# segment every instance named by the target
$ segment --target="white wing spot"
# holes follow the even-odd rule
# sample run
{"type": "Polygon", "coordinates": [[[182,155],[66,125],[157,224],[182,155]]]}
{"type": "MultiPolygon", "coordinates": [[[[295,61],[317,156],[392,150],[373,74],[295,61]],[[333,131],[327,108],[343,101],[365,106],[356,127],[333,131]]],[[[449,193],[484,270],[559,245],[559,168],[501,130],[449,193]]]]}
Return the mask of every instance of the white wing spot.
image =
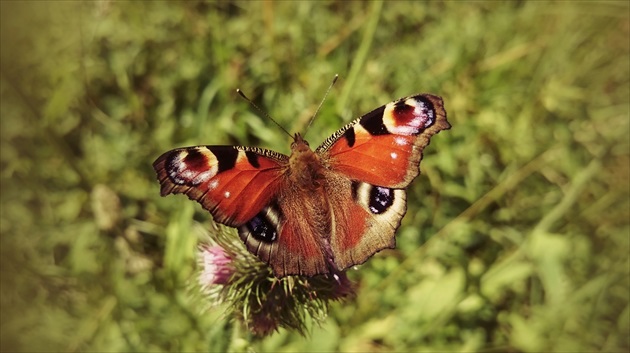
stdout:
{"type": "Polygon", "coordinates": [[[228,191],[227,190],[224,194],[224,196],[227,200],[230,196],[232,194],[228,191]]]}
{"type": "Polygon", "coordinates": [[[392,159],[397,159],[398,155],[396,154],[398,153],[392,152],[390,155],[392,159]]]}
{"type": "Polygon", "coordinates": [[[209,190],[213,190],[217,188],[219,184],[218,180],[214,180],[210,182],[208,186],[209,190]]]}

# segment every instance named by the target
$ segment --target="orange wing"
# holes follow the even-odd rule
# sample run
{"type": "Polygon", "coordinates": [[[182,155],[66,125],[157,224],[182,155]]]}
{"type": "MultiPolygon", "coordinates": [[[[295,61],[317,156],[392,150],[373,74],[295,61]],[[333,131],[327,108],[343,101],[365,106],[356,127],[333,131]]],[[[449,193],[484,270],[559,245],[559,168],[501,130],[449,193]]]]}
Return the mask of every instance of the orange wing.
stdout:
{"type": "Polygon", "coordinates": [[[400,99],[372,111],[342,128],[325,141],[317,150],[331,174],[329,180],[337,179],[336,188],[329,189],[329,202],[335,222],[330,241],[330,245],[337,268],[342,269],[362,263],[379,250],[395,247],[395,233],[406,211],[406,188],[418,174],[423,150],[429,143],[430,137],[442,130],[450,128],[441,97],[423,94],[400,99]]]}
{"type": "Polygon", "coordinates": [[[351,179],[389,188],[405,188],[419,173],[419,164],[422,158],[422,151],[429,143],[430,137],[441,130],[450,128],[441,98],[433,95],[423,94],[398,100],[376,109],[340,129],[315,150],[327,161],[329,168],[351,179]]]}
{"type": "Polygon", "coordinates": [[[214,216],[215,221],[238,229],[239,235],[249,251],[270,265],[277,277],[293,274],[312,275],[328,272],[326,258],[320,244],[320,240],[314,237],[315,232],[311,229],[310,214],[303,207],[305,202],[319,200],[316,195],[302,195],[294,191],[287,183],[285,175],[287,169],[288,157],[271,151],[255,148],[223,146],[198,146],[172,150],[159,157],[153,164],[161,184],[161,195],[184,193],[190,198],[197,201],[214,216]]]}
{"type": "Polygon", "coordinates": [[[215,221],[233,227],[239,227],[255,217],[276,195],[280,186],[281,177],[287,163],[288,157],[271,151],[255,148],[228,146],[197,146],[172,150],[162,155],[152,164],[161,183],[161,195],[185,193],[189,198],[198,202],[213,215],[215,221]]]}
{"type": "Polygon", "coordinates": [[[316,202],[322,195],[296,193],[289,189],[280,192],[280,197],[265,208],[245,225],[239,227],[239,234],[249,251],[270,265],[276,277],[280,278],[289,275],[303,275],[312,276],[318,274],[330,272],[326,251],[322,246],[321,234],[325,232],[320,227],[329,229],[329,223],[323,222],[313,222],[312,208],[304,206],[311,202],[316,202]]]}

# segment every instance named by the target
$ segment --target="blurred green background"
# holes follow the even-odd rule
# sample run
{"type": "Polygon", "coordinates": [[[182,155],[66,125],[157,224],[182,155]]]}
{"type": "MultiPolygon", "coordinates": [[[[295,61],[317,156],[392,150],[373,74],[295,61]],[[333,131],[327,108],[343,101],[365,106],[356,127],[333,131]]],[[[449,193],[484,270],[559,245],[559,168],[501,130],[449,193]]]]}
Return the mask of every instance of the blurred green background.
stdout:
{"type": "Polygon", "coordinates": [[[629,351],[629,292],[630,186],[629,45],[630,23],[628,2],[341,2],[240,2],[135,2],[103,1],[1,1],[1,10],[1,301],[1,350],[6,351],[478,351],[629,351]],[[356,299],[332,305],[327,322],[306,337],[284,330],[261,341],[222,317],[223,309],[211,310],[188,288],[194,277],[196,243],[212,220],[209,214],[183,196],[162,198],[150,164],[160,153],[175,147],[200,144],[238,144],[263,147],[289,153],[289,138],[234,93],[238,86],[291,132],[302,131],[335,73],[341,76],[307,136],[314,147],[348,121],[396,98],[426,91],[443,96],[452,128],[434,137],[422,163],[422,175],[408,188],[409,209],[397,236],[397,250],[380,253],[349,275],[359,285],[356,299]]]}

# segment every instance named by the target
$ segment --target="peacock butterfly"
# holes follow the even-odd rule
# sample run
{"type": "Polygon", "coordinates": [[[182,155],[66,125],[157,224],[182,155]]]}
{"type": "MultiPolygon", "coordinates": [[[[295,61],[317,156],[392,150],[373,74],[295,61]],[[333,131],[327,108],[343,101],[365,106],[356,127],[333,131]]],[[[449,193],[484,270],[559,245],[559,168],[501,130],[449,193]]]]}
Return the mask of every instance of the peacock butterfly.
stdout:
{"type": "Polygon", "coordinates": [[[215,221],[237,229],[248,250],[270,265],[276,277],[335,273],[364,262],[378,251],[395,247],[395,233],[406,211],[406,188],[418,174],[423,150],[429,143],[431,136],[450,127],[441,97],[429,94],[420,94],[399,99],[373,110],[338,130],[313,151],[299,133],[294,134],[290,156],[261,148],[237,146],[199,146],[179,148],[163,153],[153,164],[160,183],[162,196],[181,193],[198,202],[213,215],[215,221]]]}

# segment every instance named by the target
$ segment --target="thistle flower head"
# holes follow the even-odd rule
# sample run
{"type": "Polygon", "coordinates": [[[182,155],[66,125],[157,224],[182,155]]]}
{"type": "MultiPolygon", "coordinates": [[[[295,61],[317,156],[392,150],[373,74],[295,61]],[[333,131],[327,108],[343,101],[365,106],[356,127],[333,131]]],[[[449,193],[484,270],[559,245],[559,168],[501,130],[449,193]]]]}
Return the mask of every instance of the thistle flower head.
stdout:
{"type": "Polygon", "coordinates": [[[226,304],[226,315],[244,323],[247,328],[257,336],[269,335],[281,327],[295,330],[304,335],[308,326],[306,320],[313,320],[319,324],[327,317],[328,305],[331,301],[344,299],[354,295],[354,287],[344,272],[310,277],[300,276],[289,276],[279,279],[275,277],[269,266],[247,251],[244,245],[229,228],[218,226],[210,235],[215,245],[200,244],[199,253],[200,274],[198,281],[204,296],[214,305],[226,304]]]}
{"type": "Polygon", "coordinates": [[[199,247],[199,251],[198,256],[201,269],[198,279],[199,284],[202,289],[206,289],[215,284],[223,285],[227,284],[234,271],[234,269],[231,264],[231,258],[226,253],[220,245],[211,246],[206,244],[201,244],[199,247]]]}

